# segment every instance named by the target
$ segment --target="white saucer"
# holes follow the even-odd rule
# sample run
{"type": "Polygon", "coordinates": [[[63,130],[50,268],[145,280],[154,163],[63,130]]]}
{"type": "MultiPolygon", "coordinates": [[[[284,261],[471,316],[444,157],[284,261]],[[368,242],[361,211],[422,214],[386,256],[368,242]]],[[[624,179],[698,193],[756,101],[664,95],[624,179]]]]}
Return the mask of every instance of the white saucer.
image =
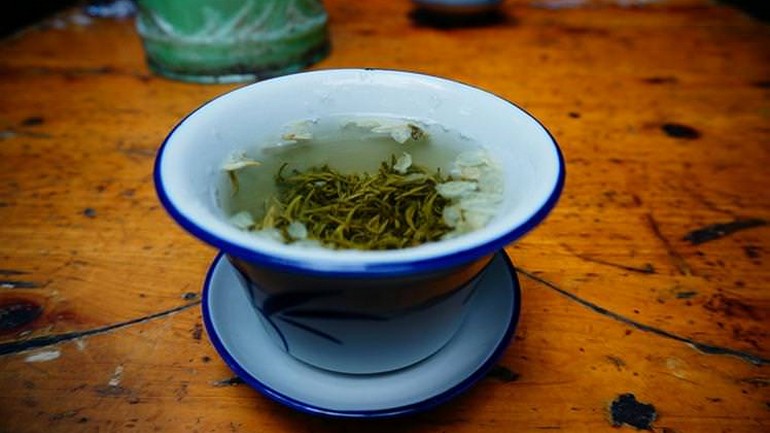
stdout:
{"type": "Polygon", "coordinates": [[[507,348],[519,318],[520,304],[520,289],[516,273],[505,253],[498,253],[485,271],[474,296],[472,307],[459,331],[447,345],[438,352],[420,363],[394,372],[372,375],[338,374],[310,366],[288,355],[269,338],[228,260],[221,254],[215,259],[208,273],[203,291],[202,308],[204,322],[210,339],[220,355],[232,370],[245,382],[270,398],[300,411],[328,416],[354,418],[393,417],[426,410],[459,395],[484,376],[507,348]]]}

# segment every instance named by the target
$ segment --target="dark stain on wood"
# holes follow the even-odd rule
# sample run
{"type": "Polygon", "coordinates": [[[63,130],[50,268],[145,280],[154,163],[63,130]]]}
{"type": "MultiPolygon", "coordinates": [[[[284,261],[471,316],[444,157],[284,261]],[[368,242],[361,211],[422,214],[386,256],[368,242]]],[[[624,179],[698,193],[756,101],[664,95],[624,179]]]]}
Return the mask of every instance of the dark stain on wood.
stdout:
{"type": "Polygon", "coordinates": [[[23,275],[29,274],[29,272],[10,269],[0,269],[0,275],[6,276],[10,276],[23,275]]]}
{"type": "Polygon", "coordinates": [[[45,121],[44,117],[38,116],[32,116],[24,119],[21,123],[22,126],[26,126],[28,127],[33,126],[37,126],[42,125],[45,121]]]}
{"type": "Polygon", "coordinates": [[[593,36],[606,37],[611,35],[610,31],[606,29],[593,27],[577,26],[560,26],[556,28],[567,34],[571,35],[582,36],[582,35],[593,36]]]}
{"type": "Polygon", "coordinates": [[[51,414],[49,418],[52,421],[58,421],[63,419],[72,418],[78,415],[80,411],[80,409],[75,409],[77,410],[70,410],[63,412],[51,414]]]}
{"type": "Polygon", "coordinates": [[[762,351],[763,348],[760,342],[766,340],[769,335],[757,326],[744,327],[739,324],[732,325],[731,334],[732,338],[736,341],[743,342],[751,346],[758,351],[762,351]]]}
{"type": "Polygon", "coordinates": [[[761,253],[762,249],[762,248],[758,246],[750,245],[745,245],[747,246],[743,246],[743,250],[746,257],[753,260],[758,259],[761,257],[760,251],[761,253]]]}
{"type": "Polygon", "coordinates": [[[701,137],[701,133],[696,129],[690,126],[678,123],[664,123],[661,127],[661,129],[667,136],[678,139],[687,140],[693,140],[697,139],[701,137]]]}
{"type": "Polygon", "coordinates": [[[751,83],[752,86],[764,89],[770,89],[770,80],[760,80],[751,83]]]}
{"type": "Polygon", "coordinates": [[[92,208],[88,207],[83,210],[83,215],[89,218],[95,218],[97,214],[96,210],[92,208]]]}
{"type": "Polygon", "coordinates": [[[714,313],[720,313],[727,317],[736,318],[747,318],[755,320],[760,320],[761,318],[752,306],[736,298],[726,296],[722,293],[718,293],[713,295],[703,304],[703,308],[714,313]]]}
{"type": "Polygon", "coordinates": [[[156,155],[154,149],[149,149],[133,147],[126,148],[121,149],[122,153],[130,157],[146,158],[150,158],[156,155]]]}
{"type": "Polygon", "coordinates": [[[38,68],[48,73],[55,73],[60,74],[66,80],[72,82],[80,81],[85,78],[92,75],[96,76],[101,75],[107,75],[114,74],[117,72],[116,68],[109,66],[103,66],[99,67],[71,68],[38,68]]]}
{"type": "Polygon", "coordinates": [[[133,394],[131,390],[122,386],[116,385],[105,385],[94,387],[94,392],[98,395],[102,397],[115,397],[129,395],[133,394]]]}
{"type": "Polygon", "coordinates": [[[497,26],[500,25],[515,25],[515,21],[500,10],[495,9],[486,11],[464,13],[442,12],[421,7],[418,7],[413,9],[409,15],[413,23],[418,27],[425,27],[446,30],[468,28],[497,26]]]}
{"type": "Polygon", "coordinates": [[[611,355],[610,355],[605,356],[605,357],[609,363],[610,363],[615,366],[618,370],[619,371],[623,369],[626,365],[625,361],[624,361],[619,357],[611,355]]]}
{"type": "Polygon", "coordinates": [[[563,244],[562,245],[569,253],[582,260],[616,268],[627,271],[644,274],[655,274],[656,271],[652,264],[646,263],[641,266],[633,266],[627,265],[589,256],[576,252],[569,245],[563,244]]]}
{"type": "Polygon", "coordinates": [[[30,325],[42,315],[44,309],[41,305],[33,301],[27,299],[11,298],[0,300],[0,333],[15,331],[22,329],[30,325]]]}
{"type": "Polygon", "coordinates": [[[153,158],[156,152],[155,149],[144,147],[139,146],[132,144],[127,144],[122,142],[118,142],[117,150],[126,156],[132,159],[137,160],[142,160],[148,158],[153,158]]]}
{"type": "Polygon", "coordinates": [[[766,377],[761,377],[757,376],[755,377],[750,377],[739,379],[738,382],[742,384],[747,384],[751,385],[756,388],[764,388],[770,386],[770,378],[766,377]]]}
{"type": "Polygon", "coordinates": [[[689,265],[686,261],[674,248],[668,238],[664,236],[656,219],[650,212],[646,216],[647,222],[655,237],[660,240],[664,247],[672,262],[676,267],[681,275],[691,276],[693,273],[689,265]]]}
{"type": "Polygon", "coordinates": [[[683,239],[689,242],[693,245],[697,245],[718,239],[729,235],[739,231],[762,226],[767,225],[767,220],[759,218],[747,218],[743,219],[738,219],[725,223],[717,223],[705,226],[692,231],[685,235],[683,239]]]}
{"type": "Polygon", "coordinates": [[[189,384],[186,382],[182,382],[179,387],[175,390],[176,402],[180,402],[187,396],[188,392],[188,388],[189,384]]]}
{"type": "Polygon", "coordinates": [[[193,328],[191,334],[192,332],[192,338],[195,340],[200,341],[202,337],[203,329],[202,325],[200,323],[196,323],[193,328]]]}
{"type": "Polygon", "coordinates": [[[676,293],[676,298],[679,299],[689,299],[694,297],[698,294],[697,293],[696,291],[682,291],[676,293]]]}
{"type": "Polygon", "coordinates": [[[185,300],[193,300],[197,298],[197,293],[193,292],[187,292],[183,294],[182,297],[185,300]]]}
{"type": "Polygon", "coordinates": [[[611,404],[610,408],[611,422],[614,427],[619,427],[625,424],[641,430],[652,430],[652,423],[657,419],[657,413],[655,407],[651,404],[642,403],[637,400],[634,394],[626,393],[618,396],[611,404]]]}
{"type": "Polygon", "coordinates": [[[375,35],[377,34],[377,30],[373,28],[369,27],[365,28],[360,28],[354,29],[354,33],[358,35],[365,36],[370,36],[375,35]]]}
{"type": "Polygon", "coordinates": [[[570,118],[577,119],[581,117],[581,115],[579,112],[571,111],[573,112],[569,112],[568,115],[570,118]]]}
{"type": "Polygon", "coordinates": [[[648,84],[658,85],[663,84],[677,84],[679,80],[675,77],[671,76],[654,76],[652,77],[647,77],[642,79],[641,81],[648,84]]]}
{"type": "Polygon", "coordinates": [[[244,380],[239,377],[235,376],[232,377],[213,382],[212,385],[215,387],[220,387],[235,386],[240,385],[245,383],[244,380]]]}
{"type": "Polygon", "coordinates": [[[487,377],[505,383],[510,383],[519,380],[520,374],[502,365],[496,365],[491,368],[487,374],[487,377]]]}

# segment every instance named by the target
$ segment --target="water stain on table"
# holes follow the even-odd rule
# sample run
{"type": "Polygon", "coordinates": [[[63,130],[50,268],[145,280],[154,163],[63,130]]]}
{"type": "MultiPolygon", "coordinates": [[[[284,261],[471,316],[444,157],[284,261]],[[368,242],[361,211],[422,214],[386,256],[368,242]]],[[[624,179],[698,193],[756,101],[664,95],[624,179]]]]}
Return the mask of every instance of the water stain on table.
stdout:
{"type": "Polygon", "coordinates": [[[739,231],[762,226],[767,225],[767,221],[760,218],[746,218],[742,219],[738,219],[728,222],[711,224],[692,231],[685,235],[683,239],[689,242],[693,245],[698,245],[724,237],[739,231]]]}

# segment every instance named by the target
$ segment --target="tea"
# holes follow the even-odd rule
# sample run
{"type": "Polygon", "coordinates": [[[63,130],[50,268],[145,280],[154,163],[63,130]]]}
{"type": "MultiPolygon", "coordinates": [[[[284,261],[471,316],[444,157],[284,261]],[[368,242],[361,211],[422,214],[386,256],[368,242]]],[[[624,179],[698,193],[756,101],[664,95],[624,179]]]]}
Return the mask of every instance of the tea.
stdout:
{"type": "Polygon", "coordinates": [[[222,167],[227,176],[222,189],[231,193],[221,195],[222,205],[235,225],[276,241],[304,246],[374,250],[405,248],[452,237],[483,227],[495,214],[502,197],[502,182],[499,170],[483,149],[467,138],[434,124],[391,118],[370,118],[345,116],[320,120],[295,122],[287,127],[279,142],[252,152],[236,155],[222,167]]]}

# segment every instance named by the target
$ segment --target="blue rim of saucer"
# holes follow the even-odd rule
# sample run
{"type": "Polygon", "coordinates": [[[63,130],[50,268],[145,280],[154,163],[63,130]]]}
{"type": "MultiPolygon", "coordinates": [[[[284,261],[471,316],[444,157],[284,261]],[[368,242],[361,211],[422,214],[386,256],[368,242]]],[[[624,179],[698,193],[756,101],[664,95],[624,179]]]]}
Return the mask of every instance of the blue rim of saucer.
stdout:
{"type": "Polygon", "coordinates": [[[521,289],[516,270],[508,255],[503,250],[496,254],[502,257],[511,280],[511,284],[513,295],[510,321],[496,346],[490,352],[483,364],[449,389],[418,402],[389,408],[370,410],[336,410],[322,407],[304,402],[276,390],[262,382],[243,367],[227,349],[216,329],[212,320],[209,303],[209,295],[215,271],[222,260],[226,261],[224,253],[220,252],[212,262],[207,273],[202,294],[202,315],[207,334],[213,346],[231,370],[247,384],[268,398],[295,410],[309,414],[333,418],[346,418],[375,419],[400,417],[414,414],[432,409],[461,395],[484,377],[502,356],[508,347],[517,327],[520,318],[521,298],[521,289]]]}
{"type": "MultiPolygon", "coordinates": [[[[556,205],[564,188],[566,174],[565,159],[556,139],[540,120],[519,105],[485,89],[454,79],[439,76],[406,71],[381,68],[340,68],[303,72],[299,74],[322,74],[330,72],[363,70],[416,76],[444,81],[479,91],[505,102],[523,113],[538,125],[548,137],[558,164],[558,174],[551,191],[543,204],[523,222],[498,238],[476,246],[444,255],[403,263],[378,263],[368,264],[365,268],[344,264],[330,267],[327,263],[320,267],[315,263],[293,259],[279,258],[232,243],[213,234],[186,216],[175,207],[164,186],[161,167],[167,144],[178,128],[182,126],[186,120],[206,106],[242,88],[240,87],[224,93],[202,104],[179,121],[168,134],[160,146],[153,166],[153,179],[157,196],[169,215],[184,229],[197,238],[204,242],[241,259],[282,271],[306,274],[318,274],[346,278],[366,278],[377,276],[409,275],[434,271],[462,265],[482,256],[496,252],[528,233],[541,223],[556,205]]],[[[287,76],[266,79],[261,82],[286,79],[287,76]]]]}

